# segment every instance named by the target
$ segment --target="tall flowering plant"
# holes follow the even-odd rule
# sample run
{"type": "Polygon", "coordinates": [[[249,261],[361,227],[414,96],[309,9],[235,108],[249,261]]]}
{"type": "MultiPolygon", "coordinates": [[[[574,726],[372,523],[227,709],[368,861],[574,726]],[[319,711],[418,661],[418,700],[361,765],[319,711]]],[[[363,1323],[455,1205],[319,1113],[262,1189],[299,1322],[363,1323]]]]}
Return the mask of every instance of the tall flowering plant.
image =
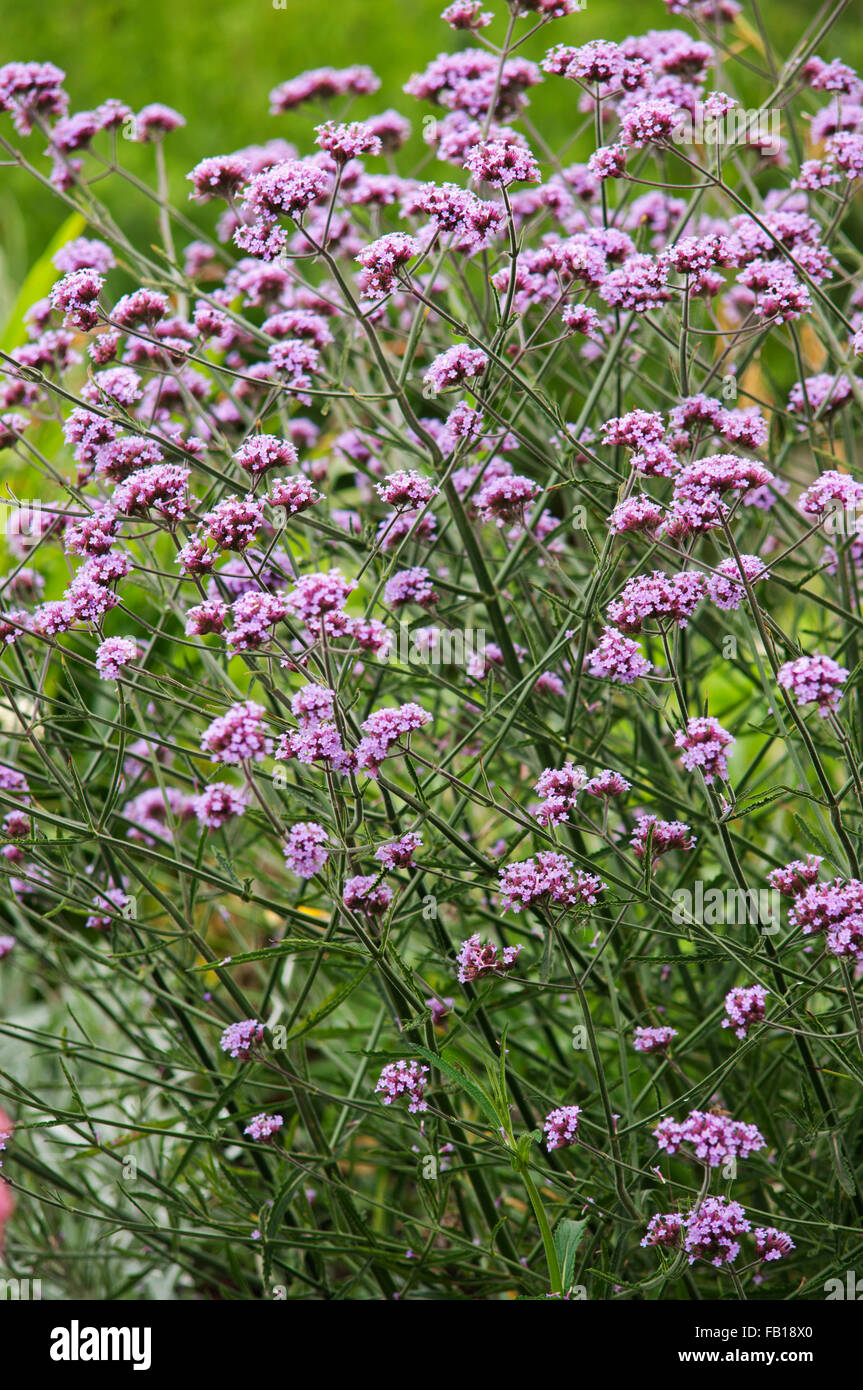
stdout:
{"type": "MultiPolygon", "coordinates": [[[[828,19],[784,57],[726,0],[669,3],[670,21],[621,43],[580,41],[575,0],[511,0],[506,17],[461,0],[442,14],[460,41],[407,81],[428,149],[412,173],[403,164],[411,123],[399,110],[364,116],[380,84],[369,67],[306,71],[273,90],[259,145],[200,158],[182,200],[169,149],[182,115],[156,103],[136,113],[116,99],[70,114],[63,73],[48,61],[0,68],[3,155],[51,190],[70,218],[44,287],[0,352],[0,443],[8,489],[0,641],[3,916],[0,1032],[14,1047],[2,1083],[6,1254],[68,1290],[77,1278],[51,1249],[89,1253],[107,1234],[141,1290],[230,1297],[702,1298],[769,1293],[815,1297],[852,1248],[862,1209],[859,1115],[863,941],[859,421],[863,307],[850,219],[863,164],[863,81],[831,53],[828,19]],[[573,147],[552,151],[531,118],[531,92],[544,82],[572,112],[573,147]],[[128,140],[153,147],[153,186],[123,167],[128,140]],[[121,209],[136,198],[153,221],[145,244],[126,232],[121,209]],[[280,116],[310,111],[302,149],[280,137],[280,116]],[[538,34],[549,42],[539,63],[523,56],[538,34]]],[[[111,1271],[90,1281],[110,1297],[111,1271]]]]}

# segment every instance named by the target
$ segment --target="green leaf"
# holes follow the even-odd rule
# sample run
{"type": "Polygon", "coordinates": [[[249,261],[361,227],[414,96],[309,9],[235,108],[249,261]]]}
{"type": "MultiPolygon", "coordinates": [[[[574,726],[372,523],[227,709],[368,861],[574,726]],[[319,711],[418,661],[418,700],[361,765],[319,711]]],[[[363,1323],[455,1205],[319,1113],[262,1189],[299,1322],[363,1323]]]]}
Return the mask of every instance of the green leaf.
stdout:
{"type": "Polygon", "coordinates": [[[553,1234],[554,1247],[558,1258],[564,1293],[569,1289],[573,1281],[577,1251],[588,1225],[588,1219],[577,1220],[563,1219],[557,1225],[553,1234]]]}
{"type": "Polygon", "coordinates": [[[60,275],[52,262],[53,255],[67,242],[81,235],[86,226],[86,220],[82,214],[75,212],[66,219],[39,259],[34,263],[24,280],[0,339],[0,348],[7,353],[25,342],[27,334],[22,315],[37,301],[45,297],[60,275]]]}
{"type": "MultiPolygon", "coordinates": [[[[344,943],[324,940],[323,938],[285,938],[274,945],[231,956],[230,965],[243,964],[263,959],[272,960],[281,955],[287,955],[310,950],[319,950],[331,953],[353,955],[366,955],[362,948],[344,943]]],[[[222,960],[214,960],[188,967],[190,973],[205,973],[219,968],[222,960]]]]}
{"type": "Polygon", "coordinates": [[[833,850],[820,837],[818,833],[799,816],[796,812],[792,812],[792,817],[803,834],[826,860],[831,864],[836,862],[836,856],[833,850]]]}
{"type": "Polygon", "coordinates": [[[375,963],[371,961],[358,973],[354,979],[343,984],[330,993],[317,1008],[308,1014],[287,1036],[284,1042],[289,1043],[310,1031],[321,1021],[341,1005],[362,982],[370,972],[375,963]]]}
{"type": "Polygon", "coordinates": [[[438,1069],[474,1100],[496,1129],[501,1125],[501,1118],[497,1112],[491,1096],[472,1078],[441,1056],[423,1047],[415,1045],[413,1049],[425,1060],[438,1069]]]}
{"type": "Polygon", "coordinates": [[[278,1236],[283,1220],[298,1189],[304,1180],[304,1173],[292,1174],[283,1186],[272,1206],[266,1228],[267,1241],[263,1258],[263,1282],[265,1287],[270,1281],[275,1250],[272,1241],[278,1236]]]}

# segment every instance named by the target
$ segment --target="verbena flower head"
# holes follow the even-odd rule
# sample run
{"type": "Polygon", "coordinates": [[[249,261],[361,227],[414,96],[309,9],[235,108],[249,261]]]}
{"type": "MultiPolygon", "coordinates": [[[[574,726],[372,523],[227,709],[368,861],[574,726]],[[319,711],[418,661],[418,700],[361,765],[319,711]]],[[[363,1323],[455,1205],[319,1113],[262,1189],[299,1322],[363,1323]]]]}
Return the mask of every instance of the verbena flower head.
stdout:
{"type": "Polygon", "coordinates": [[[363,915],[374,918],[384,915],[388,909],[393,899],[393,891],[388,885],[381,883],[376,875],[356,875],[346,880],[343,892],[343,902],[346,907],[363,915]]]}
{"type": "Polygon", "coordinates": [[[301,576],[293,590],[287,595],[286,604],[288,611],[309,625],[318,624],[330,614],[343,610],[350,594],[357,586],[355,580],[346,579],[338,569],[301,576]]]}
{"type": "Polygon", "coordinates": [[[488,357],[482,350],[462,345],[456,345],[437,356],[426,373],[424,379],[425,383],[436,393],[460,384],[471,378],[481,375],[488,363],[488,357]]]}
{"type": "Polygon", "coordinates": [[[739,1039],[745,1038],[750,1027],[755,1023],[763,1021],[765,1014],[765,1002],[769,991],[759,985],[744,987],[735,987],[725,997],[724,1006],[727,1017],[722,1020],[722,1028],[734,1027],[736,1035],[739,1039]]]}
{"type": "Polygon", "coordinates": [[[501,869],[499,886],[502,910],[517,912],[532,905],[573,907],[581,904],[594,905],[607,885],[598,877],[580,869],[574,870],[564,855],[554,851],[541,851],[534,857],[501,869]]]}
{"type": "Polygon", "coordinates": [[[255,1019],[250,1019],[228,1025],[223,1032],[220,1041],[220,1046],[233,1060],[248,1061],[254,1050],[260,1046],[264,1033],[263,1025],[255,1019]]]}
{"type": "Polygon", "coordinates": [[[742,1206],[737,1202],[721,1197],[706,1196],[687,1221],[684,1245],[690,1266],[698,1260],[704,1260],[718,1268],[734,1262],[740,1250],[739,1236],[748,1233],[752,1228],[742,1206]]]}
{"type": "Polygon", "coordinates": [[[534,157],[529,151],[514,143],[494,140],[486,140],[472,147],[468,152],[464,165],[479,182],[484,182],[496,187],[507,187],[514,182],[530,182],[539,181],[541,177],[540,169],[534,157]]]}
{"type": "Polygon", "coordinates": [[[365,154],[374,155],[380,154],[382,147],[380,138],[363,122],[354,122],[339,125],[331,120],[315,128],[316,143],[334,158],[337,164],[343,165],[365,154]]]}
{"type": "Polygon", "coordinates": [[[201,750],[210,754],[211,761],[228,764],[262,760],[272,752],[272,739],[266,721],[266,710],[254,701],[244,701],[232,706],[227,713],[214,719],[201,737],[201,750]]]}
{"type": "Polygon", "coordinates": [[[431,501],[440,491],[439,487],[429,478],[415,470],[399,470],[374,484],[375,489],[383,501],[398,510],[418,508],[431,501]]]}
{"type": "Polygon", "coordinates": [[[543,824],[559,824],[566,821],[571,810],[575,807],[578,793],[587,786],[588,780],[584,769],[568,762],[560,769],[545,769],[534,786],[534,791],[543,799],[537,811],[537,817],[543,824]]]}
{"type": "Polygon", "coordinates": [[[816,704],[820,718],[826,718],[838,708],[849,671],[830,658],[818,652],[784,663],[779,669],[776,676],[778,684],[788,691],[798,705],[816,704]]]}
{"type": "Polygon", "coordinates": [[[705,594],[705,579],[701,573],[690,571],[682,571],[670,576],[662,571],[654,571],[651,575],[638,576],[628,581],[619,599],[614,600],[608,607],[608,618],[616,628],[625,633],[639,633],[644,624],[652,620],[670,623],[685,627],[705,594]]]}
{"type": "Polygon", "coordinates": [[[594,797],[604,799],[615,798],[625,795],[631,788],[631,783],[618,772],[610,769],[605,769],[585,782],[584,791],[594,797]]]}
{"type": "Polygon", "coordinates": [[[708,785],[716,778],[727,779],[728,773],[726,752],[735,742],[734,737],[711,716],[699,716],[688,719],[685,730],[678,730],[675,735],[675,747],[681,750],[681,765],[691,772],[699,769],[708,785]]]}
{"type": "Polygon", "coordinates": [[[477,494],[476,502],[477,512],[484,521],[492,521],[499,526],[524,519],[526,509],[539,495],[540,489],[533,479],[518,475],[494,477],[477,494]]]}
{"type": "Polygon", "coordinates": [[[315,822],[300,822],[291,827],[284,849],[284,856],[288,869],[301,879],[310,879],[319,873],[328,861],[331,844],[328,834],[321,825],[315,822]]]}
{"type": "Polygon", "coordinates": [[[546,1137],[546,1147],[549,1152],[561,1147],[570,1147],[576,1143],[581,1107],[574,1105],[554,1109],[547,1116],[543,1126],[546,1137]]]}
{"type": "Polygon", "coordinates": [[[392,752],[394,745],[406,742],[412,733],[430,723],[432,716],[415,702],[409,702],[396,708],[386,707],[372,713],[361,726],[364,735],[356,749],[357,767],[374,777],[380,765],[392,752]]]}
{"type": "Polygon", "coordinates": [[[654,668],[644,655],[643,650],[638,643],[615,627],[606,627],[601,634],[597,647],[587,654],[588,669],[591,675],[625,685],[629,685],[639,678],[649,675],[654,668]]]}
{"type": "Polygon", "coordinates": [[[705,581],[707,595],[715,606],[725,611],[738,609],[747,596],[746,583],[752,586],[758,581],[770,578],[770,573],[759,556],[742,554],[737,557],[733,557],[720,561],[714,572],[706,574],[705,581]]]}
{"type": "Polygon", "coordinates": [[[270,94],[271,114],[279,114],[293,109],[300,104],[313,101],[325,101],[336,97],[373,94],[380,87],[380,80],[370,67],[363,65],[353,65],[344,69],[323,67],[307,71],[275,88],[270,94]]]}
{"type": "Polygon", "coordinates": [[[633,1039],[633,1046],[636,1051],[647,1054],[660,1053],[667,1051],[672,1039],[678,1035],[677,1030],[666,1026],[661,1027],[636,1027],[633,1039]]]}
{"type": "Polygon", "coordinates": [[[246,472],[255,477],[274,467],[290,468],[296,466],[298,459],[298,452],[295,445],[291,442],[272,435],[257,435],[247,439],[234,456],[236,463],[246,472]]]}
{"type": "Polygon", "coordinates": [[[701,1161],[711,1168],[723,1165],[731,1160],[748,1157],[766,1146],[766,1141],[755,1125],[733,1120],[723,1114],[693,1110],[682,1123],[669,1118],[660,1122],[653,1134],[661,1149],[673,1156],[684,1145],[701,1161]]]}
{"type": "Polygon", "coordinates": [[[416,566],[408,570],[397,572],[386,584],[384,590],[384,602],[393,608],[399,608],[409,603],[413,603],[424,608],[434,607],[438,600],[438,595],[434,589],[431,578],[427,570],[421,566],[416,566]]]}
{"type": "Polygon", "coordinates": [[[107,639],[101,643],[96,652],[96,668],[102,680],[119,680],[122,668],[136,661],[141,654],[141,650],[136,642],[131,638],[118,637],[107,639]]]}
{"type": "Polygon", "coordinates": [[[375,1093],[382,1095],[383,1103],[388,1106],[405,1096],[408,1102],[407,1108],[410,1113],[425,1112],[428,1108],[428,1103],[425,1097],[425,1079],[429,1072],[429,1067],[412,1061],[401,1060],[385,1065],[375,1087],[375,1093]]]}
{"type": "Polygon", "coordinates": [[[218,503],[202,519],[202,527],[205,535],[221,550],[243,551],[253,542],[264,521],[262,504],[252,498],[227,497],[218,503]]]}
{"type": "Polygon", "coordinates": [[[307,510],[324,499],[305,475],[270,480],[265,500],[273,507],[283,508],[287,516],[292,516],[307,510]]]}
{"type": "Polygon", "coordinates": [[[88,331],[96,327],[100,318],[98,302],[104,283],[104,277],[94,269],[78,269],[67,274],[52,288],[50,296],[52,306],[62,314],[64,323],[69,324],[83,331],[88,331]]]}
{"type": "Polygon", "coordinates": [[[686,1218],[681,1214],[677,1213],[655,1214],[650,1220],[645,1236],[639,1241],[642,1247],[658,1246],[669,1247],[675,1247],[680,1243],[686,1224],[686,1218]]]}
{"type": "Polygon", "coordinates": [[[455,0],[441,12],[441,18],[456,30],[474,30],[485,27],[491,23],[494,17],[492,13],[483,10],[480,0],[455,0]]]}
{"type": "Polygon", "coordinates": [[[457,956],[458,968],[458,979],[460,983],[470,983],[479,978],[489,975],[504,975],[514,968],[518,957],[522,949],[521,945],[505,947],[501,951],[494,942],[481,942],[480,934],[476,933],[462,943],[457,956]]]}
{"type": "Polygon", "coordinates": [[[790,1236],[774,1227],[759,1227],[754,1230],[756,1259],[766,1262],[772,1262],[786,1257],[791,1254],[796,1247],[790,1236]]]}
{"type": "Polygon", "coordinates": [[[201,825],[209,829],[218,829],[234,818],[244,814],[247,804],[245,794],[227,783],[215,782],[209,784],[205,790],[193,799],[194,814],[201,825]]]}
{"type": "Polygon", "coordinates": [[[768,883],[785,896],[795,896],[805,891],[806,887],[818,881],[820,866],[823,862],[823,857],[809,853],[804,860],[795,860],[783,867],[773,870],[767,875],[768,883]]]}
{"type": "Polygon", "coordinates": [[[396,840],[377,849],[374,856],[388,871],[412,866],[414,862],[414,856],[423,843],[422,836],[415,832],[408,832],[396,840]]]}
{"type": "Polygon", "coordinates": [[[420,243],[416,238],[401,231],[381,236],[357,253],[356,259],[363,268],[360,279],[362,296],[369,299],[381,299],[397,288],[399,274],[420,251],[420,243]]]}
{"type": "MultiPolygon", "coordinates": [[[[811,881],[797,892],[788,914],[789,923],[795,927],[800,927],[804,936],[823,933],[825,946],[829,954],[842,958],[863,959],[863,883],[853,878],[819,883],[811,881]]],[[[791,865],[789,869],[796,880],[799,873],[799,866],[791,865]]]]}
{"type": "Polygon", "coordinates": [[[697,838],[692,835],[690,825],[677,821],[663,821],[651,813],[639,815],[630,842],[631,848],[638,859],[643,859],[647,853],[648,844],[650,843],[653,861],[672,850],[688,851],[694,848],[697,838]]]}
{"type": "Polygon", "coordinates": [[[253,1117],[243,1131],[255,1141],[267,1141],[273,1138],[284,1124],[283,1116],[276,1114],[269,1115],[265,1111],[253,1117]]]}

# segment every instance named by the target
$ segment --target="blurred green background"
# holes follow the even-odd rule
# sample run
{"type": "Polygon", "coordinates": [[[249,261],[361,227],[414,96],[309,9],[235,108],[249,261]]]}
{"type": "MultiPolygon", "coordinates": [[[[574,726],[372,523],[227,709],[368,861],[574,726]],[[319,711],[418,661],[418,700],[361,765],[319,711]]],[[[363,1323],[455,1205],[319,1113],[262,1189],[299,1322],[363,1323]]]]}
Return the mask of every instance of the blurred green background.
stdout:
{"type": "MultiPolygon", "coordinates": [[[[278,119],[268,115],[268,91],[279,82],[311,66],[369,63],[382,79],[381,92],[357,105],[359,115],[396,105],[418,125],[428,109],[402,93],[402,83],[441,50],[471,42],[468,36],[454,34],[438,17],[447,0],[280,0],[283,9],[268,0],[67,0],[0,0],[1,60],[50,60],[65,69],[73,110],[89,108],[112,95],[137,108],[154,100],[174,106],[186,116],[188,126],[171,137],[168,147],[174,197],[185,201],[184,174],[198,159],[281,134],[310,148],[310,127],[319,119],[316,108],[278,119]]],[[[18,170],[0,170],[0,323],[5,317],[14,287],[48,242],[64,216],[59,204],[18,170]]],[[[545,27],[522,51],[537,59],[555,42],[579,43],[599,36],[618,40],[628,34],[677,25],[694,32],[685,19],[668,15],[663,0],[588,0],[585,11],[545,27]]],[[[803,0],[765,0],[760,9],[779,58],[784,58],[813,19],[817,8],[803,0]]],[[[533,95],[533,113],[552,143],[560,144],[575,122],[576,89],[561,82],[549,82],[533,95]]],[[[850,0],[821,54],[863,64],[860,0],[850,0]]],[[[126,163],[148,181],[152,176],[152,149],[125,146],[126,163]]],[[[745,0],[742,24],[757,38],[758,12],[745,0]]],[[[44,167],[41,136],[24,142],[30,157],[44,167]]],[[[506,10],[503,0],[486,0],[499,19],[491,34],[499,37],[506,10]]],[[[742,45],[741,32],[725,30],[732,46],[742,45]]],[[[200,225],[212,226],[212,217],[205,213],[200,225]]],[[[144,210],[128,209],[134,221],[144,210]]]]}

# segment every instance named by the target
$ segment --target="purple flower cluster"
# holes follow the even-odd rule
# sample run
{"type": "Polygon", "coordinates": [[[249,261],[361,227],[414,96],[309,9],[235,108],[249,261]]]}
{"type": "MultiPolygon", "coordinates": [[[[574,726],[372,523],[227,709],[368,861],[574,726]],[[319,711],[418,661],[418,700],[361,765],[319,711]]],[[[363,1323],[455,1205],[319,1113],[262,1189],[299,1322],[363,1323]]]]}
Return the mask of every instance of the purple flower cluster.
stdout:
{"type": "MultiPolygon", "coordinates": [[[[819,883],[809,879],[800,888],[790,887],[795,896],[788,914],[789,924],[801,929],[804,936],[823,933],[826,950],[834,956],[863,960],[863,883],[853,878],[819,883]]],[[[799,881],[801,865],[790,865],[785,872],[790,872],[792,880],[799,881]]],[[[789,892],[784,879],[776,885],[789,892]]]]}
{"type": "Polygon", "coordinates": [[[403,1096],[407,1096],[409,1113],[425,1112],[429,1106],[425,1097],[426,1078],[430,1067],[405,1060],[399,1060],[384,1067],[375,1086],[375,1094],[382,1094],[384,1104],[388,1106],[403,1096]]]}
{"type": "Polygon", "coordinates": [[[411,867],[414,863],[414,856],[423,843],[422,836],[415,832],[408,832],[396,840],[377,849],[374,857],[383,865],[385,870],[391,871],[400,868],[411,867]]]}
{"type": "Polygon", "coordinates": [[[575,806],[578,793],[587,787],[588,779],[584,769],[567,762],[562,769],[545,769],[534,787],[535,792],[544,799],[536,811],[537,819],[544,824],[560,824],[566,821],[570,812],[575,806]]]}
{"type": "Polygon", "coordinates": [[[343,902],[346,907],[367,917],[376,918],[385,914],[393,900],[393,890],[387,885],[380,882],[376,875],[355,875],[345,881],[343,893],[343,902]]]}
{"type": "Polygon", "coordinates": [[[546,1118],[543,1128],[547,1138],[547,1148],[548,1152],[561,1147],[570,1147],[576,1143],[581,1107],[575,1105],[553,1109],[546,1118]]]}
{"type": "Polygon", "coordinates": [[[587,654],[586,658],[591,675],[627,685],[651,673],[653,666],[645,657],[639,644],[615,627],[606,627],[601,634],[597,647],[587,654]]]}
{"type": "Polygon", "coordinates": [[[620,597],[608,606],[608,616],[611,623],[623,633],[639,633],[646,622],[653,620],[675,624],[684,628],[705,594],[705,577],[698,572],[682,571],[669,576],[664,571],[653,571],[651,575],[637,576],[628,581],[620,597]]]}
{"type": "Polygon", "coordinates": [[[193,810],[199,824],[209,829],[219,828],[235,817],[243,815],[247,804],[245,795],[229,784],[221,782],[214,782],[209,784],[205,790],[193,799],[193,810]]]}
{"type": "Polygon", "coordinates": [[[249,1123],[243,1131],[255,1141],[266,1141],[271,1139],[284,1124],[283,1116],[276,1114],[272,1115],[262,1112],[250,1119],[249,1123]]]}
{"type": "Polygon", "coordinates": [[[607,886],[599,877],[579,869],[574,871],[566,857],[555,851],[540,851],[535,857],[508,865],[500,871],[499,890],[502,910],[517,912],[532,906],[547,907],[552,906],[573,907],[581,904],[594,905],[607,886]]]}
{"type": "Polygon", "coordinates": [[[372,777],[376,776],[382,762],[391,755],[394,746],[409,738],[411,733],[431,722],[431,716],[415,702],[409,702],[395,708],[382,708],[372,713],[361,725],[363,736],[356,748],[357,767],[372,777]]]}
{"type": "Polygon", "coordinates": [[[482,374],[488,365],[488,357],[481,349],[471,348],[465,345],[455,345],[436,357],[423,378],[427,386],[436,394],[482,374]]]}
{"type": "Polygon", "coordinates": [[[776,676],[778,684],[792,695],[798,705],[816,704],[820,718],[826,718],[838,708],[849,671],[830,658],[819,653],[814,653],[785,663],[779,669],[776,676]]]}
{"type": "Polygon", "coordinates": [[[220,1046],[233,1060],[248,1061],[254,1050],[260,1046],[264,1033],[263,1025],[257,1020],[251,1019],[228,1025],[223,1032],[220,1041],[220,1046]]]}
{"type": "Polygon", "coordinates": [[[105,639],[97,649],[95,662],[98,673],[103,680],[119,680],[121,668],[135,661],[141,654],[137,644],[132,638],[117,637],[105,639]]]}
{"type": "Polygon", "coordinates": [[[723,780],[727,779],[728,773],[726,750],[735,743],[735,739],[711,716],[691,717],[687,722],[686,729],[675,733],[675,747],[681,750],[681,763],[690,773],[699,769],[708,785],[717,777],[723,780]]]}
{"type": "Polygon", "coordinates": [[[481,942],[480,934],[476,933],[462,943],[457,955],[458,971],[457,979],[461,983],[470,983],[477,979],[490,975],[504,975],[514,968],[518,957],[523,948],[521,945],[505,947],[500,951],[494,942],[481,942]]]}
{"type": "Polygon", "coordinates": [[[666,1052],[673,1037],[677,1036],[677,1030],[667,1027],[636,1027],[633,1040],[633,1046],[636,1051],[649,1054],[666,1052]]]}
{"type": "Polygon", "coordinates": [[[251,700],[233,705],[227,713],[213,720],[201,737],[201,749],[210,755],[211,761],[218,763],[233,764],[250,761],[261,761],[272,753],[272,739],[265,721],[266,712],[262,706],[251,700]]]}
{"type": "Polygon", "coordinates": [[[687,1219],[684,1246],[690,1265],[701,1259],[718,1268],[735,1260],[741,1249],[737,1237],[750,1231],[751,1225],[742,1206],[738,1203],[725,1198],[707,1196],[687,1219]]]}
{"type": "Polygon", "coordinates": [[[698,1159],[711,1168],[720,1166],[740,1158],[745,1158],[766,1147],[766,1141],[754,1125],[732,1120],[726,1114],[693,1110],[684,1121],[678,1122],[669,1117],[663,1120],[652,1133],[660,1148],[671,1155],[676,1154],[683,1144],[687,1145],[698,1159]]]}
{"type": "Polygon", "coordinates": [[[300,822],[291,827],[284,849],[284,856],[288,869],[301,879],[311,879],[320,872],[329,859],[330,838],[322,826],[315,822],[300,822]]]}
{"type": "MultiPolygon", "coordinates": [[[[661,1246],[674,1248],[682,1245],[691,1266],[698,1260],[704,1260],[717,1268],[732,1264],[740,1253],[741,1247],[738,1237],[749,1234],[753,1227],[740,1203],[721,1197],[705,1196],[688,1214],[674,1213],[657,1214],[651,1218],[645,1235],[640,1242],[642,1247],[661,1246]]],[[[756,1260],[774,1261],[790,1254],[796,1247],[788,1234],[771,1227],[754,1230],[756,1260]]]]}
{"type": "Polygon", "coordinates": [[[740,1039],[745,1038],[749,1029],[753,1024],[763,1021],[765,1014],[765,1001],[769,992],[759,985],[745,987],[735,987],[725,997],[724,1006],[727,1017],[722,1020],[722,1028],[734,1027],[736,1035],[740,1039]]]}

